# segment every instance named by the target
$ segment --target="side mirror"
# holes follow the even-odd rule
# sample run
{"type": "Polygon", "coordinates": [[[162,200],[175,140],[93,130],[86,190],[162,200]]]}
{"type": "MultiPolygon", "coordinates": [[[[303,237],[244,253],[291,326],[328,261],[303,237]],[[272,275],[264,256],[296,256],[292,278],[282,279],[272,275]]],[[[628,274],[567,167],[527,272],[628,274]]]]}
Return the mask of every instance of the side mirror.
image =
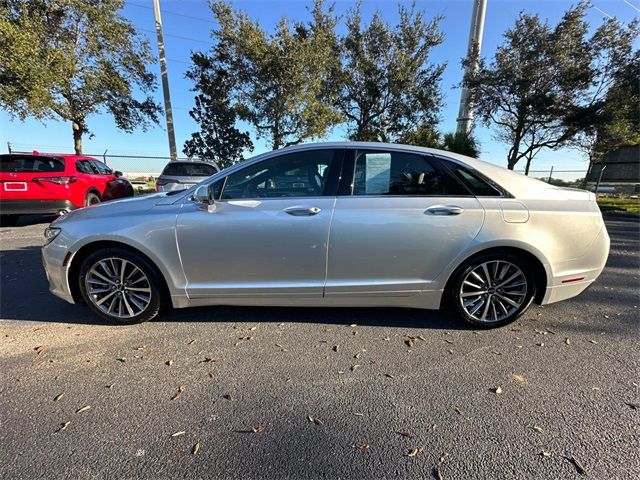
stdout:
{"type": "Polygon", "coordinates": [[[210,212],[214,212],[216,209],[215,201],[212,195],[211,188],[207,185],[200,185],[195,191],[191,197],[191,200],[198,204],[202,209],[206,208],[210,212]]]}
{"type": "Polygon", "coordinates": [[[123,173],[121,171],[117,171],[117,170],[112,173],[116,176],[114,177],[119,177],[123,176],[123,173]]]}

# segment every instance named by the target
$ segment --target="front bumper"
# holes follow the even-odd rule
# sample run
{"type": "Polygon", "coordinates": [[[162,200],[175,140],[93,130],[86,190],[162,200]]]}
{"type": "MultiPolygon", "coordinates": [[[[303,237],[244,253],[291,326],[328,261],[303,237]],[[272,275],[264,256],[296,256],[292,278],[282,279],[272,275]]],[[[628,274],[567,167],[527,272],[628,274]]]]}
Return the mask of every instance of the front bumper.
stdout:
{"type": "Polygon", "coordinates": [[[50,292],[62,299],[70,303],[76,303],[71,292],[68,280],[68,266],[70,265],[72,255],[66,247],[62,244],[58,243],[58,237],[53,242],[42,247],[42,257],[43,265],[49,285],[50,292]]]}
{"type": "Polygon", "coordinates": [[[68,200],[0,200],[0,213],[10,215],[46,214],[56,214],[62,211],[70,211],[79,208],[68,200]]]}

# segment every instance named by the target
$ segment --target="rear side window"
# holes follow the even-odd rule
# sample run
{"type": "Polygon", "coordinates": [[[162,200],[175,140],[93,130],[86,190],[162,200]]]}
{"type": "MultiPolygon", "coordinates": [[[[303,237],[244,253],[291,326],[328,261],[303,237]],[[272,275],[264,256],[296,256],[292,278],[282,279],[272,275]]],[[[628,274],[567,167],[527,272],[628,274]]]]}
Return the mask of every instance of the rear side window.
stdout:
{"type": "Polygon", "coordinates": [[[431,163],[421,155],[402,152],[376,151],[359,151],[356,158],[353,195],[410,196],[470,196],[468,192],[440,166],[431,163]]]}
{"type": "Polygon", "coordinates": [[[162,175],[196,177],[208,177],[218,172],[213,165],[178,162],[171,162],[163,169],[162,175]]]}
{"type": "Polygon", "coordinates": [[[15,155],[0,155],[0,172],[41,172],[45,173],[54,172],[64,172],[65,168],[65,164],[63,159],[55,157],[49,157],[30,155],[15,155]]]}
{"type": "Polygon", "coordinates": [[[472,171],[461,166],[455,163],[441,160],[466,187],[476,196],[502,196],[503,192],[496,185],[491,183],[472,171]]]}

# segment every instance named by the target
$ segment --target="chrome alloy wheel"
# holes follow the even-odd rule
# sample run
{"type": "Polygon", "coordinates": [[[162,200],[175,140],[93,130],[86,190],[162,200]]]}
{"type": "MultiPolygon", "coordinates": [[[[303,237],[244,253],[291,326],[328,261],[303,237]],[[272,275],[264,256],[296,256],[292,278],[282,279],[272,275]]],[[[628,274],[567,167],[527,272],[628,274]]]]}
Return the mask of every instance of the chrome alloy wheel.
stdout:
{"type": "Polygon", "coordinates": [[[108,257],[100,260],[91,267],[85,277],[85,287],[89,298],[93,304],[106,314],[117,319],[127,319],[135,317],[145,311],[151,300],[152,291],[149,280],[143,271],[131,261],[116,257],[108,257]]]}
{"type": "Polygon", "coordinates": [[[463,308],[471,318],[481,322],[491,323],[502,321],[516,312],[523,306],[527,296],[527,278],[521,269],[512,263],[505,261],[492,260],[481,264],[472,269],[463,279],[459,293],[459,300],[463,308]]]}

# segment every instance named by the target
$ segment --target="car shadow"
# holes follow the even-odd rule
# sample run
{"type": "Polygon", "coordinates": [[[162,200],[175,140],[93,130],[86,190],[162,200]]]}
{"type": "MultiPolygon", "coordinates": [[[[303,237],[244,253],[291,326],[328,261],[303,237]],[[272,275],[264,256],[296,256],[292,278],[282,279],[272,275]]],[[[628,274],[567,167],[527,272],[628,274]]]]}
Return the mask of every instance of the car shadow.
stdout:
{"type": "MultiPolygon", "coordinates": [[[[289,322],[370,326],[389,326],[401,328],[425,328],[457,330],[469,329],[465,324],[452,320],[440,312],[401,308],[363,308],[323,307],[310,308],[294,307],[242,307],[221,306],[217,307],[198,307],[167,311],[156,322],[268,323],[272,322],[285,323],[289,322]]],[[[41,260],[40,247],[31,246],[15,250],[7,250],[0,252],[0,318],[4,320],[99,325],[112,325],[94,315],[85,305],[72,305],[51,294],[41,260]]]]}

